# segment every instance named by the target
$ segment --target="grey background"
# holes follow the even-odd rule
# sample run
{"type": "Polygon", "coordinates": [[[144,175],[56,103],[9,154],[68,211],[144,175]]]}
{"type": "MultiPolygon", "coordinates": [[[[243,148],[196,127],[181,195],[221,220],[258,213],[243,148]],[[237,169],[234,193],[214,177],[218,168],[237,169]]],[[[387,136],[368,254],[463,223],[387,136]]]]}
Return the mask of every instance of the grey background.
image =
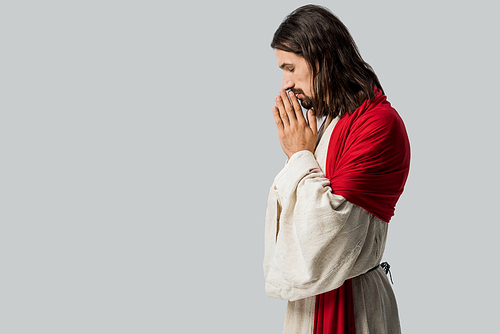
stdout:
{"type": "MultiPolygon", "coordinates": [[[[1,181],[0,240],[0,333],[281,333],[286,302],[265,297],[262,267],[264,217],[268,188],[286,160],[278,141],[271,111],[274,97],[281,85],[281,74],[269,44],[276,28],[287,14],[304,3],[297,1],[195,1],[185,2],[141,1],[4,1],[0,6],[0,112],[1,181]]],[[[407,186],[391,223],[385,259],[391,263],[404,333],[446,333],[495,332],[498,307],[497,266],[498,199],[498,129],[499,26],[494,1],[378,1],[323,1],[348,26],[365,60],[375,69],[389,98],[406,122],[412,146],[412,166],[407,186]]]]}

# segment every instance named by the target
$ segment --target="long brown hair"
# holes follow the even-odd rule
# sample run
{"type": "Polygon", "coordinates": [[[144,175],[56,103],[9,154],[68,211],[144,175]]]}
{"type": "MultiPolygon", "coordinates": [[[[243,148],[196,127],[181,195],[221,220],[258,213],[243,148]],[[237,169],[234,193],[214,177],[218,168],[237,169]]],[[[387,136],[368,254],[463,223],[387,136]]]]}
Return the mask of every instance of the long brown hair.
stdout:
{"type": "Polygon", "coordinates": [[[316,115],[320,117],[327,116],[335,117],[347,113],[351,113],[367,99],[374,99],[374,85],[383,91],[380,83],[371,66],[363,60],[354,41],[345,25],[332,13],[324,7],[315,5],[306,5],[297,9],[288,15],[275,32],[271,45],[271,48],[294,53],[306,60],[313,74],[313,89],[315,93],[312,99],[316,115]]]}

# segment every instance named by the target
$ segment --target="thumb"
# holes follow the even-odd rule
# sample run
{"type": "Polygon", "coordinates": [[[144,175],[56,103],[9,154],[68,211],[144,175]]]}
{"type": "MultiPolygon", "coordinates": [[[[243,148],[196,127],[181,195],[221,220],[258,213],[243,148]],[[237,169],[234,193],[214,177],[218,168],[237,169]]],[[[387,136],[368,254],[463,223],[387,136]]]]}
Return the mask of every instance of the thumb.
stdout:
{"type": "Polygon", "coordinates": [[[313,110],[311,109],[309,109],[307,113],[308,121],[310,127],[315,135],[317,134],[317,120],[313,110]]]}

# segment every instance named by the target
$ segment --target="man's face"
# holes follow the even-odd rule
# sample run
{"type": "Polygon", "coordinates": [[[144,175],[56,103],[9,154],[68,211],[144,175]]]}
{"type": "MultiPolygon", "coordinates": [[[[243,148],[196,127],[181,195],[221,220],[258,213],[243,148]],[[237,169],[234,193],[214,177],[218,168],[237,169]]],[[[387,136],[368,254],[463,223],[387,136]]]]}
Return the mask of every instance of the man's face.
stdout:
{"type": "Polygon", "coordinates": [[[310,109],[313,107],[312,98],[314,96],[312,86],[312,73],[305,59],[293,53],[275,49],[275,52],[279,67],[283,70],[283,77],[282,88],[286,90],[291,89],[296,95],[305,109],[310,109]]]}

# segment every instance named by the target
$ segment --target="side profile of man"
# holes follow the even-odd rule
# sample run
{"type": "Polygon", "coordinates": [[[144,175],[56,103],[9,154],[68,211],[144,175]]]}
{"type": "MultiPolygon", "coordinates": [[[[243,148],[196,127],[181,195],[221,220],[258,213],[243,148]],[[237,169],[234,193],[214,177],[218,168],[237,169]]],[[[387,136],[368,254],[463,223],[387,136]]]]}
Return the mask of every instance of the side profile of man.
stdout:
{"type": "Polygon", "coordinates": [[[276,177],[270,191],[266,216],[264,269],[267,296],[288,300],[283,333],[317,334],[336,333],[401,333],[396,301],[387,275],[388,266],[380,263],[385,247],[388,225],[404,187],[409,172],[410,150],[408,138],[403,121],[387,100],[379,80],[369,65],[363,61],[351,36],[340,20],[324,7],[307,5],[299,8],[286,17],[275,33],[271,45],[275,52],[279,67],[283,70],[283,84],[272,110],[282,148],[289,160],[276,177]],[[308,111],[306,121],[298,102],[308,111]],[[321,128],[317,130],[317,119],[324,119],[321,128]]]}

